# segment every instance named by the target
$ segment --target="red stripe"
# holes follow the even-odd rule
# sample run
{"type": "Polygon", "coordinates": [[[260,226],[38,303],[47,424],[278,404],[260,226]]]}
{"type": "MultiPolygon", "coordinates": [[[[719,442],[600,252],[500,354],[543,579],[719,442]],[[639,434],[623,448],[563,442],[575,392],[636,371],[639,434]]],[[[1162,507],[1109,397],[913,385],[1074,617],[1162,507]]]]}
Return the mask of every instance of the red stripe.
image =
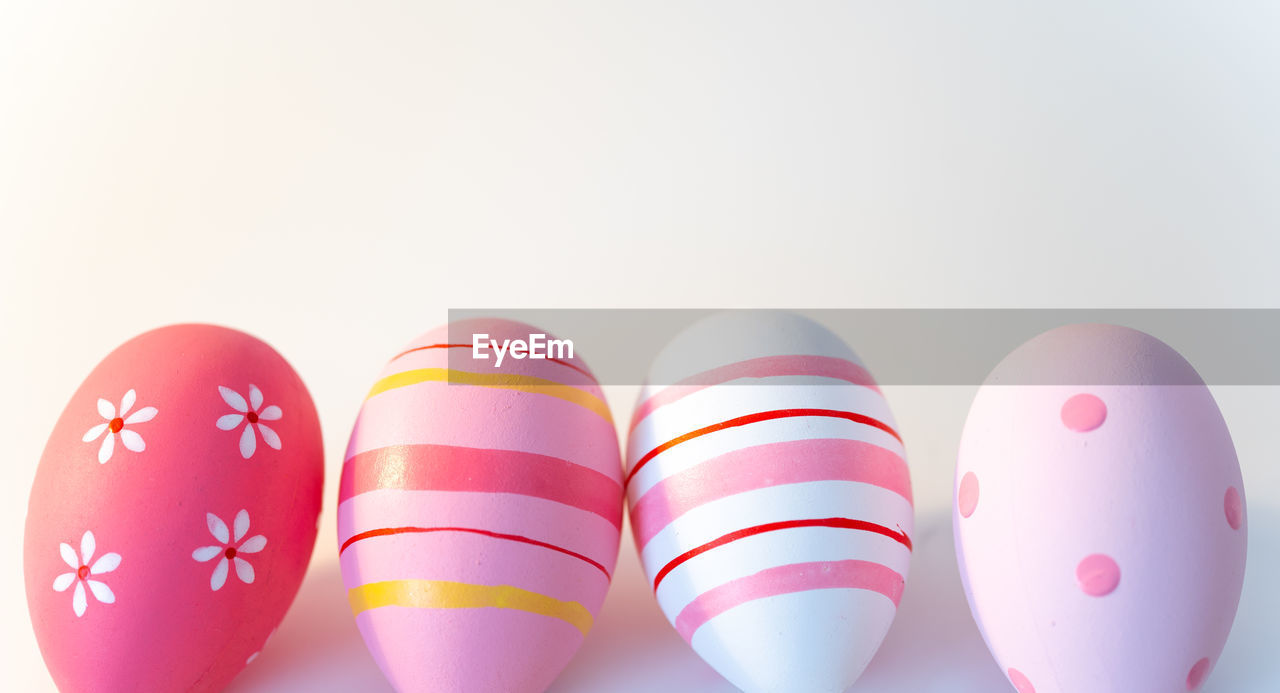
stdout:
{"type": "Polygon", "coordinates": [[[547,499],[594,513],[620,528],[622,508],[622,490],[617,481],[593,469],[554,457],[521,451],[495,450],[431,444],[414,444],[383,447],[356,454],[344,464],[340,485],[339,502],[361,493],[383,489],[462,491],[518,494],[547,499]]]}
{"type": "Polygon", "coordinates": [[[630,429],[634,429],[638,423],[657,409],[708,387],[742,379],[757,379],[788,376],[816,376],[840,380],[880,392],[871,374],[863,366],[843,358],[811,355],[777,355],[749,359],[708,370],[683,379],[659,391],[636,407],[631,420],[630,429]]]}
{"type": "MultiPolygon", "coordinates": [[[[394,356],[389,362],[393,362],[405,356],[416,352],[430,349],[449,348],[472,348],[473,344],[458,344],[443,343],[411,348],[404,351],[394,356]]],[[[571,362],[554,358],[548,358],[544,360],[570,368],[595,381],[594,375],[590,371],[571,362]]]]}
{"type": "Polygon", "coordinates": [[[441,343],[411,348],[401,352],[391,358],[389,362],[393,362],[409,354],[424,350],[446,348],[459,348],[472,346],[465,344],[453,344],[441,343]]]}
{"type": "Polygon", "coordinates": [[[355,542],[374,537],[406,534],[440,532],[463,532],[477,534],[493,538],[523,543],[549,549],[578,559],[592,566],[609,578],[611,577],[609,571],[601,564],[584,555],[552,544],[521,536],[494,532],[480,529],[457,527],[435,527],[431,528],[411,527],[396,527],[371,530],[354,535],[342,544],[340,551],[340,555],[355,542]]]}
{"type": "Polygon", "coordinates": [[[803,408],[805,409],[788,409],[760,412],[739,417],[705,427],[685,434],[664,443],[653,449],[638,460],[627,476],[625,484],[629,484],[632,479],[641,468],[656,456],[680,443],[711,433],[729,428],[738,427],[762,421],[795,417],[820,417],[841,418],[870,426],[885,431],[902,443],[899,434],[890,426],[872,417],[856,413],[837,410],[803,408]]]}
{"type": "Polygon", "coordinates": [[[822,518],[782,521],[755,526],[733,532],[679,555],[663,567],[654,578],[653,587],[655,591],[666,576],[680,565],[697,556],[740,539],[769,532],[793,528],[814,527],[825,527],[866,531],[886,536],[902,544],[909,550],[914,549],[909,538],[900,528],[896,531],[875,523],[845,518],[822,518]]]}

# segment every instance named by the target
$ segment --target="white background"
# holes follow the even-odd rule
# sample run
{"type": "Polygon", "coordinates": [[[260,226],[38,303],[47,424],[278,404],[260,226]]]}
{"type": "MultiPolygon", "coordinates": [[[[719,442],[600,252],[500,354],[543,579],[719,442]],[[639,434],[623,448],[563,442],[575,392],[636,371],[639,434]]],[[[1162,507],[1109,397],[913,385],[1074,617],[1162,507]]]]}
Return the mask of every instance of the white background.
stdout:
{"type": "MultiPolygon", "coordinates": [[[[375,691],[387,688],[353,626],[337,571],[333,519],[342,449],[363,395],[385,359],[456,307],[1280,307],[1280,7],[1273,3],[1093,2],[590,2],[0,3],[0,416],[1,688],[51,691],[26,615],[19,557],[26,499],[42,446],[66,400],[99,359],[139,331],[174,322],[209,320],[266,338],[291,361],[312,389],[325,427],[328,471],[324,522],[307,581],[274,639],[232,686],[233,691],[375,691]]],[[[991,691],[1007,689],[969,617],[955,569],[948,509],[955,449],[972,388],[887,388],[910,452],[918,505],[917,550],[898,620],[856,691],[991,691]]],[[[1279,390],[1217,388],[1245,473],[1251,528],[1249,570],[1237,626],[1205,691],[1249,693],[1280,689],[1280,557],[1279,390]]],[[[554,691],[729,691],[669,628],[644,585],[626,532],[617,578],[596,628],[554,691]]],[[[625,422],[635,392],[617,387],[608,392],[617,420],[625,422]]]]}

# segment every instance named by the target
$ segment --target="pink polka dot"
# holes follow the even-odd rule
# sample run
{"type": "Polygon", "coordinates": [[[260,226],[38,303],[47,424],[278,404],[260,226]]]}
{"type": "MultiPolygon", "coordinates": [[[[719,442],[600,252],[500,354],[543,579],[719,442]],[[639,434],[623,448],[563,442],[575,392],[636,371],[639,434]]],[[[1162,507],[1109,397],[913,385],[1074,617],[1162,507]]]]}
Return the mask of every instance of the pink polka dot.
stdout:
{"type": "Polygon", "coordinates": [[[975,511],[979,496],[979,484],[976,475],[972,472],[967,472],[962,478],[958,494],[958,507],[961,515],[966,518],[970,517],[975,511]]]}
{"type": "Polygon", "coordinates": [[[1224,507],[1227,521],[1230,527],[1234,530],[1239,530],[1243,523],[1243,506],[1241,497],[1238,489],[1233,486],[1226,491],[1224,502],[1224,507]]]}
{"type": "Polygon", "coordinates": [[[1009,679],[1018,693],[1035,693],[1035,688],[1024,674],[1014,668],[1009,668],[1007,672],[1009,679]]]}
{"type": "Polygon", "coordinates": [[[1210,660],[1207,658],[1202,658],[1194,664],[1187,676],[1186,684],[1189,691],[1198,689],[1203,683],[1209,672],[1210,666],[1210,660]]]}
{"type": "Polygon", "coordinates": [[[1105,596],[1113,592],[1118,586],[1120,579],[1120,570],[1115,561],[1108,556],[1101,554],[1093,554],[1082,560],[1077,566],[1076,575],[1079,586],[1085,594],[1097,597],[1105,596]]]}
{"type": "Polygon", "coordinates": [[[1073,396],[1066,401],[1061,410],[1061,420],[1069,429],[1079,432],[1087,432],[1096,429],[1102,425],[1107,415],[1107,409],[1105,403],[1099,398],[1091,394],[1084,393],[1073,396]]]}

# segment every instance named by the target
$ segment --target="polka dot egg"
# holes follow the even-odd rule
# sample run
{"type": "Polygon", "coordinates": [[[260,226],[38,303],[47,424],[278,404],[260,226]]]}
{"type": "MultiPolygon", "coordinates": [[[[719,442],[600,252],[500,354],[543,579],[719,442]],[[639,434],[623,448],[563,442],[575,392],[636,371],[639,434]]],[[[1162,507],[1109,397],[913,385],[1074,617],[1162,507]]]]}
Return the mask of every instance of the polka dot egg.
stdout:
{"type": "Polygon", "coordinates": [[[973,614],[1002,672],[1018,693],[1174,692],[1200,690],[1221,653],[1236,612],[1244,576],[1247,526],[1241,475],[1230,433],[1210,392],[1188,361],[1158,339],[1129,328],[1097,324],[1064,326],[1038,336],[1011,353],[978,389],[962,436],[956,473],[954,527],[960,570],[973,614]]]}

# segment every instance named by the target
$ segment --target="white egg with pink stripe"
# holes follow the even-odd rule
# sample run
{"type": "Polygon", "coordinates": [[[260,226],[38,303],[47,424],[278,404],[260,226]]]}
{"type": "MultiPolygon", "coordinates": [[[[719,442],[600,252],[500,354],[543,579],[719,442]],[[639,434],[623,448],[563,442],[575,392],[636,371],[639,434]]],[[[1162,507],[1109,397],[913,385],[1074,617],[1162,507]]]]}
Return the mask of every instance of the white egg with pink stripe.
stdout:
{"type": "Polygon", "coordinates": [[[910,556],[913,510],[905,451],[889,408],[870,373],[846,344],[825,328],[802,316],[785,312],[753,311],[715,314],[684,330],[656,357],[630,426],[626,488],[635,542],[662,611],[695,652],[743,691],[843,691],[854,683],[877,650],[894,617],[905,584],[910,556]]]}
{"type": "Polygon", "coordinates": [[[471,320],[430,331],[390,361],[366,398],[347,450],[339,494],[338,523],[341,568],[349,600],[365,642],[390,682],[399,690],[498,693],[533,693],[547,688],[581,645],[604,599],[617,556],[622,510],[621,464],[614,425],[594,377],[578,358],[529,359],[475,360],[470,348],[476,333],[499,339],[526,339],[539,332],[531,326],[503,320],[471,320]]]}

